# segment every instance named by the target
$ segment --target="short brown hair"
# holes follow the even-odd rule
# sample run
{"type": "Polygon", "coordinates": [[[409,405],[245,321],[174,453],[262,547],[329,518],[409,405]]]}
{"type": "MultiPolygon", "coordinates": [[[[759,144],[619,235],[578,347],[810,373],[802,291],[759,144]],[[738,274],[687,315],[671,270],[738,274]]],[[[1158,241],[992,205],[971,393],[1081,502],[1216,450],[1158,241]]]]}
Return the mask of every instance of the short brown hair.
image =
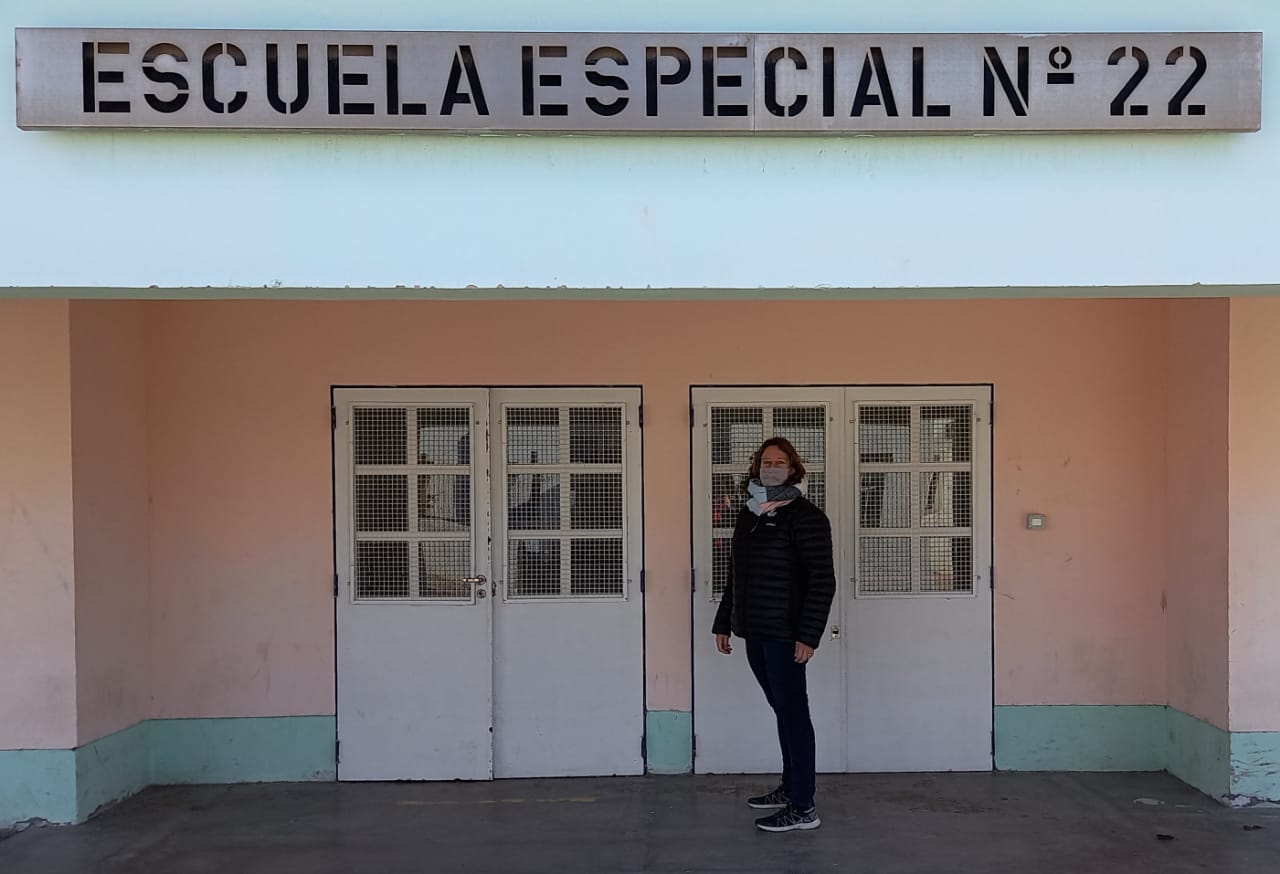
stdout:
{"type": "Polygon", "coordinates": [[[801,458],[791,442],[785,437],[773,437],[763,442],[753,456],[749,473],[748,481],[759,478],[763,452],[770,447],[776,447],[786,454],[792,472],[785,484],[791,485],[800,482],[806,474],[806,469],[801,458]]]}

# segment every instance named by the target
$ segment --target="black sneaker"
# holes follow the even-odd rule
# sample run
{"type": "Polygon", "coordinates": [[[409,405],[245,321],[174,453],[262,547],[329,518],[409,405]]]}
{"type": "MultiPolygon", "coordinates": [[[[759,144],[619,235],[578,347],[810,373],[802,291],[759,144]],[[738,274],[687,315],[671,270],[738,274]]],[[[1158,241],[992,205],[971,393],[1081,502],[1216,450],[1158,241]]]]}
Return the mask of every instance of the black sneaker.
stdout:
{"type": "Polygon", "coordinates": [[[805,830],[816,829],[821,825],[821,821],[816,812],[816,807],[811,807],[806,810],[801,810],[788,806],[787,808],[767,817],[756,820],[756,827],[761,830],[769,832],[783,832],[793,830],[805,830]]]}
{"type": "Polygon", "coordinates": [[[789,798],[784,788],[780,785],[775,789],[768,793],[747,798],[747,803],[749,807],[756,809],[772,809],[785,808],[789,806],[789,798]]]}

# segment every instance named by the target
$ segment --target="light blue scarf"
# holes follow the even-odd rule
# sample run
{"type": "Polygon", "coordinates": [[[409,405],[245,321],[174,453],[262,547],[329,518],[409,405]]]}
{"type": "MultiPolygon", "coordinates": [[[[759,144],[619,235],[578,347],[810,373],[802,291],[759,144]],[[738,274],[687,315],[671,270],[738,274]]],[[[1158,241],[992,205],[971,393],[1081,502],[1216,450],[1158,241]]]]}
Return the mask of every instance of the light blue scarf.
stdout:
{"type": "Polygon", "coordinates": [[[797,498],[804,496],[806,490],[804,482],[789,485],[771,486],[766,487],[757,479],[751,479],[747,489],[750,497],[747,502],[747,506],[756,516],[772,515],[779,509],[797,498]]]}

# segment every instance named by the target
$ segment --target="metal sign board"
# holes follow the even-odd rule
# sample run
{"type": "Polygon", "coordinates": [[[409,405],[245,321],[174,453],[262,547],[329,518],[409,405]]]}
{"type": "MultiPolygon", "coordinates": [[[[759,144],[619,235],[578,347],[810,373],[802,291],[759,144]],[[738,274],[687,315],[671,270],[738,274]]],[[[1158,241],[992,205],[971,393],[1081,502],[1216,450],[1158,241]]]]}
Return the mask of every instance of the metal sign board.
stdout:
{"type": "Polygon", "coordinates": [[[1202,131],[1257,131],[1261,125],[1261,33],[855,34],[400,32],[21,28],[16,31],[18,125],[24,129],[125,128],[587,133],[800,134],[1202,131]]]}

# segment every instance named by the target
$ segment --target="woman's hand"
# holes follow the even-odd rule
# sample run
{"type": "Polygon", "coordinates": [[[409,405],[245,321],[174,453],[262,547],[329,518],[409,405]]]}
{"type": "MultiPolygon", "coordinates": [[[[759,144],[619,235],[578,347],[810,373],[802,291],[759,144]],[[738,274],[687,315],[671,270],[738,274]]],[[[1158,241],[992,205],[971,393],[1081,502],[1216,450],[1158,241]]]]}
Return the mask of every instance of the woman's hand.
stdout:
{"type": "Polygon", "coordinates": [[[732,653],[732,646],[730,642],[730,636],[726,634],[716,634],[715,638],[717,650],[721,653],[727,655],[732,653]]]}
{"type": "Polygon", "coordinates": [[[815,653],[815,649],[803,643],[797,641],[795,647],[795,662],[802,665],[807,663],[811,660],[815,653]]]}

